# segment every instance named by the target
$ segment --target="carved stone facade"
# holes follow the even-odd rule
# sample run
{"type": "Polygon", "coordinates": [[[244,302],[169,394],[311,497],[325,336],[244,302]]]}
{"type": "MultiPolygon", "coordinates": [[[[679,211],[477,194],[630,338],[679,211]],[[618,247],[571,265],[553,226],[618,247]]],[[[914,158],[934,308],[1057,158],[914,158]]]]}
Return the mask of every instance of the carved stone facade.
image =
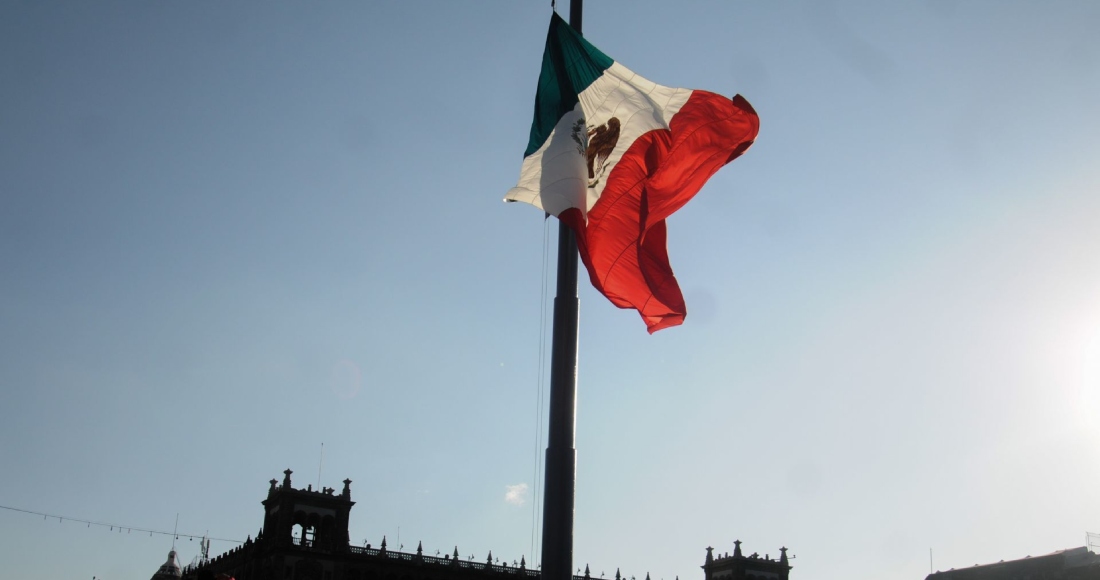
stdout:
{"type": "MultiPolygon", "coordinates": [[[[237,580],[539,580],[540,571],[527,569],[524,559],[515,565],[494,562],[491,551],[485,562],[462,560],[456,549],[452,555],[441,557],[423,555],[422,545],[413,553],[388,551],[385,539],[378,548],[350,546],[348,528],[350,512],[354,503],[351,499],[350,480],[344,480],[344,488],[338,496],[333,488],[311,489],[293,489],[290,477],[292,472],[287,469],[281,485],[273,479],[263,504],[265,510],[264,525],[257,537],[209,561],[183,571],[183,580],[211,580],[221,577],[231,577],[237,580]]],[[[787,580],[788,569],[785,547],[780,561],[756,557],[740,558],[740,542],[736,543],[735,556],[714,559],[709,547],[705,566],[706,580],[743,580],[752,579],[787,580]]],[[[586,566],[584,575],[574,576],[574,580],[594,580],[586,566]]],[[[617,571],[615,580],[622,580],[617,571]]]]}

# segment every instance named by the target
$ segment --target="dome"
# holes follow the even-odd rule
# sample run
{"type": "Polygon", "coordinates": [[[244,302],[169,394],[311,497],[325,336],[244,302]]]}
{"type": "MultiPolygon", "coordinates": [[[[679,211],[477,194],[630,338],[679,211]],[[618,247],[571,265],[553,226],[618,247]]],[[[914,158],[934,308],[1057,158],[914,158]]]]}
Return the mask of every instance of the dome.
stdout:
{"type": "Polygon", "coordinates": [[[181,569],[177,561],[175,550],[170,550],[167,560],[152,577],[151,580],[179,580],[182,576],[181,569]]]}

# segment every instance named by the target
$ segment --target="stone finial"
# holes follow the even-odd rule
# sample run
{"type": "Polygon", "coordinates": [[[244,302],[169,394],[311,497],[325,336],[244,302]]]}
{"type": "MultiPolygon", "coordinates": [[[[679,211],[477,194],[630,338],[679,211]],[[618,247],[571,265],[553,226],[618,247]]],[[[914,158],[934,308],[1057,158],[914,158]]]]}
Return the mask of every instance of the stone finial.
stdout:
{"type": "Polygon", "coordinates": [[[422,541],[418,541],[418,546],[416,551],[417,555],[422,555],[423,550],[422,549],[422,541]]]}
{"type": "Polygon", "coordinates": [[[353,481],[349,479],[343,480],[344,485],[342,493],[343,497],[350,499],[350,485],[353,481]]]}
{"type": "Polygon", "coordinates": [[[520,566],[521,571],[526,569],[525,556],[521,555],[520,566]]]}
{"type": "Polygon", "coordinates": [[[493,560],[491,550],[488,553],[487,560],[486,562],[487,566],[491,566],[493,562],[493,560]]]}
{"type": "Polygon", "coordinates": [[[620,570],[618,567],[616,570],[616,574],[615,576],[616,580],[621,580],[621,577],[620,570]]]}
{"type": "Polygon", "coordinates": [[[457,567],[460,556],[456,546],[455,545],[454,551],[451,558],[451,566],[453,566],[457,567]]]}
{"type": "Polygon", "coordinates": [[[380,547],[380,551],[384,553],[387,549],[387,542],[386,537],[384,534],[380,547]]]}
{"type": "Polygon", "coordinates": [[[787,548],[785,547],[781,547],[780,550],[781,552],[780,563],[784,564],[788,564],[789,562],[787,554],[787,548]]]}
{"type": "Polygon", "coordinates": [[[707,554],[705,561],[706,564],[709,564],[713,562],[713,547],[708,547],[706,548],[707,554]]]}
{"type": "Polygon", "coordinates": [[[590,569],[587,563],[584,570],[584,577],[586,578],[590,578],[590,569]]]}
{"type": "Polygon", "coordinates": [[[283,472],[285,476],[283,482],[283,487],[288,490],[292,489],[291,484],[291,479],[290,477],[293,472],[288,468],[283,472]]]}
{"type": "Polygon", "coordinates": [[[734,545],[735,543],[735,548],[734,557],[742,557],[743,555],[741,549],[741,543],[743,543],[739,540],[735,540],[734,545]]]}
{"type": "Polygon", "coordinates": [[[273,494],[276,490],[277,480],[273,478],[270,481],[269,495],[273,494]]]}
{"type": "Polygon", "coordinates": [[[650,580],[650,575],[647,571],[646,580],[650,580]]]}

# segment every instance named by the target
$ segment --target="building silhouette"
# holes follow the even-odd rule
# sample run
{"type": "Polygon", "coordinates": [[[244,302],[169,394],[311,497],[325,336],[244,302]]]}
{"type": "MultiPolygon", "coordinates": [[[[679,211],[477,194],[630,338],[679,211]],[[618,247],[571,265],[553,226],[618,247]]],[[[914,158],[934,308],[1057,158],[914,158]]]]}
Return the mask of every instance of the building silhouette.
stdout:
{"type": "Polygon", "coordinates": [[[766,554],[762,559],[756,552],[747,557],[742,554],[741,541],[737,539],[733,555],[725,554],[715,558],[713,554],[713,548],[707,547],[706,563],[702,566],[705,575],[703,580],[788,580],[789,571],[791,567],[788,562],[787,547],[780,548],[781,557],[775,561],[766,554]]]}
{"type": "Polygon", "coordinates": [[[181,569],[178,563],[174,547],[169,553],[166,562],[159,567],[150,580],[179,580],[182,575],[181,569]]]}
{"type": "MultiPolygon", "coordinates": [[[[286,469],[282,484],[272,478],[265,501],[263,527],[254,540],[250,537],[241,545],[217,557],[182,570],[184,580],[212,580],[219,577],[231,577],[237,580],[538,580],[541,572],[528,568],[524,559],[512,565],[495,561],[491,552],[483,562],[461,559],[456,548],[453,554],[441,557],[424,555],[420,544],[414,553],[388,550],[385,537],[379,547],[350,545],[348,528],[350,512],[355,503],[351,498],[351,480],[345,478],[340,494],[333,488],[311,489],[294,489],[291,484],[291,470],[286,469]]],[[[780,548],[779,560],[757,555],[742,556],[739,540],[732,555],[714,556],[712,548],[707,548],[703,580],[787,580],[790,568],[785,548],[780,548]]],[[[583,575],[574,576],[574,580],[593,580],[587,565],[583,575]]],[[[616,570],[615,580],[624,580],[616,570]]]]}
{"type": "Polygon", "coordinates": [[[1100,556],[1084,547],[1056,551],[1050,554],[994,563],[944,571],[938,571],[927,576],[925,580],[1100,580],[1100,556]]]}

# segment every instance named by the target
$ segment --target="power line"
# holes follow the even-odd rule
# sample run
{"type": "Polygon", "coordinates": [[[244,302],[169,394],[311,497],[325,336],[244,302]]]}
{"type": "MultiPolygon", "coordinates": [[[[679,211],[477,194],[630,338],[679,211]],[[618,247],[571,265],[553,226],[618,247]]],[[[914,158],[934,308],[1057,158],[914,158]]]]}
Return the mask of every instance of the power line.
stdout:
{"type": "Polygon", "coordinates": [[[0,505],[0,509],[8,510],[33,515],[43,516],[44,519],[56,519],[60,522],[68,521],[79,523],[84,523],[89,526],[94,525],[101,527],[107,527],[113,530],[117,529],[120,531],[125,530],[128,532],[134,531],[160,535],[171,536],[175,538],[184,537],[191,539],[201,539],[205,537],[212,540],[221,541],[239,544],[244,544],[240,540],[210,537],[203,535],[181,534],[166,531],[114,524],[112,523],[95,521],[47,513],[0,505]]]}

